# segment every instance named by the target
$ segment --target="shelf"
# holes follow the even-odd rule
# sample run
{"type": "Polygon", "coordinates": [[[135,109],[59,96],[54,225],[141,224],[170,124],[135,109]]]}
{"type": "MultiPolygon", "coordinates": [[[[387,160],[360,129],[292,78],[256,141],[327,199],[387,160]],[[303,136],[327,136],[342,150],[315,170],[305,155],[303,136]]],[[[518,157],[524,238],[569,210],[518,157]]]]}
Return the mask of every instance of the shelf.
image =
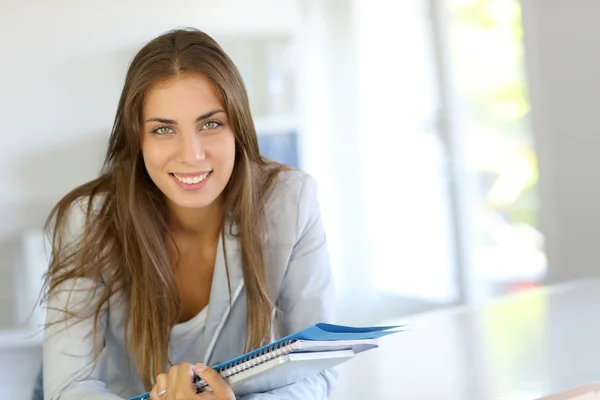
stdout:
{"type": "Polygon", "coordinates": [[[13,350],[21,348],[28,348],[40,346],[43,340],[43,333],[40,329],[36,330],[28,329],[20,329],[16,328],[14,329],[4,329],[0,330],[0,351],[9,350],[13,350]]]}

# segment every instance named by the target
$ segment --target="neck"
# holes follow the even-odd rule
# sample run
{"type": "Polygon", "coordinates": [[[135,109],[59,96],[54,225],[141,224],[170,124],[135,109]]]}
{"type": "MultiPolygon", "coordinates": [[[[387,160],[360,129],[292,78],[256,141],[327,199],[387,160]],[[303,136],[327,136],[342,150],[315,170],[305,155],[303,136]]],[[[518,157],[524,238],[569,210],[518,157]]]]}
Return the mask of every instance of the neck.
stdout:
{"type": "Polygon", "coordinates": [[[207,207],[199,209],[187,208],[180,207],[168,202],[168,208],[169,216],[168,220],[170,228],[174,234],[210,239],[218,239],[222,227],[223,209],[221,202],[218,199],[207,207]]]}

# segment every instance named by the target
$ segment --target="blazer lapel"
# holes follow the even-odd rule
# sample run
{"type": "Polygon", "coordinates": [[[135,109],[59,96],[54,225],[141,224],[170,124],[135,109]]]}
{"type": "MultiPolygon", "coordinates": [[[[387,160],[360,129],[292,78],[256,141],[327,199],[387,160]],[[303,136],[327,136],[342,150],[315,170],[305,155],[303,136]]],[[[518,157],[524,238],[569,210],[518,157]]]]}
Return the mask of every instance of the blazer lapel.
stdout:
{"type": "Polygon", "coordinates": [[[207,316],[204,334],[204,339],[206,352],[203,363],[206,365],[211,357],[215,344],[229,314],[232,306],[235,302],[243,288],[243,277],[240,246],[238,239],[228,234],[221,236],[216,257],[207,316]],[[226,259],[229,272],[231,291],[231,299],[228,284],[226,264],[226,259]]]}

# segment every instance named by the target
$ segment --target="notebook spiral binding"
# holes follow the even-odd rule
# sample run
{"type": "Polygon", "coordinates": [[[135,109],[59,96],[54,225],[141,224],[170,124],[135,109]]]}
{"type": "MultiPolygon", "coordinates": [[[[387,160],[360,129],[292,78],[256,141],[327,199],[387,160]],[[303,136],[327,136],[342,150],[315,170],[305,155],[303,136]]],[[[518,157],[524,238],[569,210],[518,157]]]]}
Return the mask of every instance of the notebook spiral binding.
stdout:
{"type": "MultiPolygon", "coordinates": [[[[291,339],[273,346],[271,346],[261,350],[260,352],[249,355],[232,363],[227,364],[216,370],[223,378],[227,378],[241,372],[265,362],[290,353],[296,349],[294,343],[298,341],[295,339],[291,339]]],[[[201,379],[196,382],[197,391],[200,392],[209,385],[203,380],[201,379]]]]}

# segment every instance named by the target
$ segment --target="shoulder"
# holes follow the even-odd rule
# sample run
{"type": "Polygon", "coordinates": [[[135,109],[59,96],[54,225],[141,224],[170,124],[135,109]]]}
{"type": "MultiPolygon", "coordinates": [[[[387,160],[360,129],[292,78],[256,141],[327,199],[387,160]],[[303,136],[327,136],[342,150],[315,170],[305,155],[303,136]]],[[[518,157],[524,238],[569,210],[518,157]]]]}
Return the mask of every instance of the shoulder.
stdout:
{"type": "Polygon", "coordinates": [[[296,236],[300,235],[307,220],[313,212],[318,212],[317,183],[315,179],[309,174],[303,171],[294,169],[279,172],[266,206],[266,216],[268,224],[269,235],[273,237],[273,232],[282,237],[296,236]]]}
{"type": "Polygon", "coordinates": [[[279,173],[273,189],[272,200],[286,200],[300,202],[304,202],[312,200],[317,195],[317,182],[313,176],[301,170],[295,169],[288,170],[284,170],[279,173]]]}
{"type": "Polygon", "coordinates": [[[293,207],[284,207],[288,212],[309,206],[316,201],[317,193],[317,184],[315,179],[310,175],[303,171],[295,169],[290,170],[284,170],[279,173],[272,189],[272,192],[269,197],[268,206],[271,212],[275,211],[274,208],[280,208],[281,206],[288,205],[293,207]]]}

